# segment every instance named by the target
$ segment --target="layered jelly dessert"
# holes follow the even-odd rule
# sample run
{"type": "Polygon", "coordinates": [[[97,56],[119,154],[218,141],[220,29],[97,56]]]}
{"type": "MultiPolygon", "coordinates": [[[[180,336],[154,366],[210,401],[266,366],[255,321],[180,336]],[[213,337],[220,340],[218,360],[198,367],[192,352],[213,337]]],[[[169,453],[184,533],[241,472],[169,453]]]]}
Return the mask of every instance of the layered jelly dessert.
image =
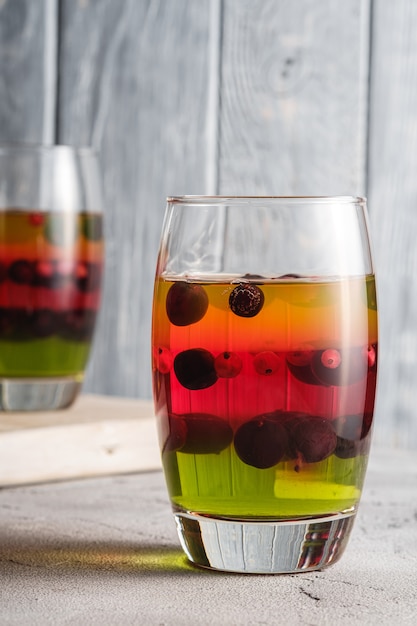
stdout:
{"type": "Polygon", "coordinates": [[[0,211],[0,378],[56,377],[69,376],[82,377],[88,358],[100,301],[103,263],[103,229],[101,214],[10,209],[0,211]]]}
{"type": "Polygon", "coordinates": [[[378,350],[375,281],[372,275],[347,278],[307,278],[291,275],[267,278],[247,274],[242,276],[159,276],[155,284],[152,353],[154,395],[163,463],[172,504],[175,510],[234,519],[292,519],[354,511],[360,497],[367,461],[373,418],[378,350]]]}

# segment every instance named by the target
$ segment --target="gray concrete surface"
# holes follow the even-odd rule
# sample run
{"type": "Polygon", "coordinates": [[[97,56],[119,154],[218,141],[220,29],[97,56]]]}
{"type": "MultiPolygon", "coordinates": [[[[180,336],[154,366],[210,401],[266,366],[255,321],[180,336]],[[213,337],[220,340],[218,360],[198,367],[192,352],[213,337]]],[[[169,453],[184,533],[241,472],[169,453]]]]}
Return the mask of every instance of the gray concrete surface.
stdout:
{"type": "Polygon", "coordinates": [[[4,489],[0,490],[0,625],[62,625],[212,625],[357,625],[414,624],[417,611],[417,460],[412,452],[374,448],[358,517],[346,553],[340,562],[322,572],[280,576],[238,575],[198,570],[187,562],[180,549],[160,471],[4,489]]]}

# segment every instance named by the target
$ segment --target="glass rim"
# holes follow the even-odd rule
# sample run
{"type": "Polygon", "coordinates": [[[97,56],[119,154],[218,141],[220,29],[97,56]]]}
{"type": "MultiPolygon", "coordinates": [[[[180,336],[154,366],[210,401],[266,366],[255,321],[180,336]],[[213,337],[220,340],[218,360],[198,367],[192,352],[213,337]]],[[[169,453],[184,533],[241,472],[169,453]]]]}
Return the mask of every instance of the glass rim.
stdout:
{"type": "Polygon", "coordinates": [[[292,204],[304,204],[307,202],[321,204],[326,203],[349,204],[358,204],[365,205],[367,201],[366,196],[342,195],[331,195],[327,196],[323,195],[300,196],[258,195],[179,195],[177,196],[167,196],[167,203],[172,204],[190,204],[225,203],[254,202],[275,201],[284,202],[292,204]]]}
{"type": "Polygon", "coordinates": [[[61,143],[54,144],[52,143],[48,143],[0,142],[0,155],[8,154],[36,154],[60,152],[67,152],[73,154],[98,156],[98,150],[92,146],[82,145],[73,145],[61,143]]]}

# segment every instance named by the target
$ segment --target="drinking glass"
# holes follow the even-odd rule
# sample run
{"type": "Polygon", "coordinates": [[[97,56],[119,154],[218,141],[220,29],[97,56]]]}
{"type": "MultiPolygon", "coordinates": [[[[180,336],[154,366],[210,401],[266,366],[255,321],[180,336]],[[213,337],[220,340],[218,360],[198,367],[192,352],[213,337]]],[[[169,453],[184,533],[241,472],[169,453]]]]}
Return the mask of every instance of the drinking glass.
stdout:
{"type": "Polygon", "coordinates": [[[337,561],[345,549],[357,510],[366,470],[373,419],[377,363],[377,317],[375,283],[367,226],[366,199],[349,197],[184,197],[168,198],[157,266],[153,310],[152,354],[154,399],[164,472],[182,547],[191,561],[200,566],[233,572],[280,573],[320,569],[337,561]]]}
{"type": "Polygon", "coordinates": [[[70,406],[79,393],[91,346],[100,299],[103,259],[103,237],[101,187],[97,156],[92,149],[63,146],[19,145],[0,145],[0,410],[27,411],[60,409],[70,406]]]}

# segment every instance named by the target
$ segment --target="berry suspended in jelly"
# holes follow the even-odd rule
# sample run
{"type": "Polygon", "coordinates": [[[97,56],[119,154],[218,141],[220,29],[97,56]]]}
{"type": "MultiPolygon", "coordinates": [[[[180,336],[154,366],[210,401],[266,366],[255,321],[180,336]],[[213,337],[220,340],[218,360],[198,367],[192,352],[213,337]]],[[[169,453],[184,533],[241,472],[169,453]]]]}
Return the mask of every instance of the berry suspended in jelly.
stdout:
{"type": "Polygon", "coordinates": [[[344,459],[348,459],[353,458],[359,455],[361,447],[360,446],[360,442],[348,439],[341,437],[337,437],[337,441],[334,453],[338,458],[344,459]]]}
{"type": "Polygon", "coordinates": [[[81,262],[77,264],[76,273],[76,283],[79,290],[85,293],[93,292],[99,288],[101,283],[101,270],[100,265],[96,263],[86,262],[81,262]]]}
{"type": "Polygon", "coordinates": [[[239,458],[246,464],[261,469],[266,469],[274,466],[279,463],[286,453],[287,445],[287,435],[284,427],[278,420],[269,414],[265,414],[256,417],[249,421],[242,424],[235,433],[234,442],[234,447],[239,458]]]}
{"type": "Polygon", "coordinates": [[[181,453],[202,454],[217,454],[229,446],[233,438],[233,432],[228,422],[215,415],[203,413],[192,413],[190,414],[184,414],[179,417],[185,422],[186,428],[186,436],[184,445],[180,449],[181,453]]]}
{"type": "Polygon", "coordinates": [[[312,360],[312,370],[314,374],[322,384],[332,386],[343,386],[352,384],[364,379],[368,370],[368,362],[369,358],[366,350],[362,348],[356,348],[340,351],[333,348],[327,348],[329,349],[316,351],[312,360]]]}
{"type": "Polygon", "coordinates": [[[170,415],[168,421],[169,433],[162,447],[162,452],[171,452],[179,450],[183,447],[186,441],[187,429],[186,423],[184,419],[180,416],[176,415],[170,415]]]}
{"type": "Polygon", "coordinates": [[[263,351],[254,356],[253,363],[255,369],[258,374],[267,376],[273,374],[279,370],[280,364],[280,360],[278,356],[273,352],[269,351],[263,351]]]}
{"type": "Polygon", "coordinates": [[[329,420],[324,419],[317,417],[307,417],[300,420],[291,431],[291,445],[300,454],[307,463],[312,463],[321,461],[327,458],[334,452],[337,442],[337,437],[329,420]]]}
{"type": "Polygon", "coordinates": [[[218,378],[215,368],[213,355],[207,350],[199,348],[182,351],[174,358],[174,370],[178,380],[183,387],[192,390],[199,390],[207,388],[215,384],[218,378]]]}
{"type": "Polygon", "coordinates": [[[166,309],[167,315],[171,323],[177,326],[187,326],[195,323],[201,320],[204,316],[208,308],[208,297],[206,291],[201,285],[180,281],[173,284],[169,289],[166,300],[166,309]]]}
{"type": "Polygon", "coordinates": [[[4,282],[7,278],[7,267],[5,263],[1,262],[0,263],[0,283],[4,282]]]}
{"type": "Polygon", "coordinates": [[[49,309],[43,308],[44,309],[39,309],[33,312],[30,322],[31,328],[34,335],[39,338],[45,338],[53,335],[58,329],[58,316],[53,311],[49,309]]]}
{"type": "Polygon", "coordinates": [[[237,376],[240,372],[242,368],[242,359],[235,352],[223,352],[216,357],[214,363],[215,370],[218,376],[222,378],[233,378],[237,376]]]}
{"type": "Polygon", "coordinates": [[[229,299],[229,306],[233,313],[237,315],[237,316],[249,318],[256,316],[262,309],[264,302],[264,295],[262,290],[257,285],[248,283],[247,285],[243,283],[236,286],[230,294],[229,299]]]}
{"type": "Polygon", "coordinates": [[[28,220],[31,226],[37,227],[42,226],[45,220],[45,214],[41,212],[30,212],[28,216],[28,220]]]}
{"type": "Polygon", "coordinates": [[[67,339],[81,341],[91,341],[95,327],[96,311],[89,309],[79,309],[74,309],[66,312],[61,316],[60,335],[67,339]]]}
{"type": "Polygon", "coordinates": [[[154,363],[157,370],[162,374],[167,374],[171,369],[173,361],[173,357],[171,352],[167,348],[163,347],[157,347],[159,348],[154,348],[153,353],[154,363]]]}
{"type": "Polygon", "coordinates": [[[10,266],[8,271],[8,275],[11,280],[16,283],[21,285],[25,284],[29,284],[33,281],[34,277],[34,263],[24,259],[20,259],[13,262],[10,266]]]}
{"type": "Polygon", "coordinates": [[[312,371],[311,363],[312,365],[312,359],[314,352],[313,350],[299,350],[297,351],[288,352],[286,356],[287,366],[291,374],[298,380],[304,383],[309,384],[319,385],[320,382],[312,371]]]}

